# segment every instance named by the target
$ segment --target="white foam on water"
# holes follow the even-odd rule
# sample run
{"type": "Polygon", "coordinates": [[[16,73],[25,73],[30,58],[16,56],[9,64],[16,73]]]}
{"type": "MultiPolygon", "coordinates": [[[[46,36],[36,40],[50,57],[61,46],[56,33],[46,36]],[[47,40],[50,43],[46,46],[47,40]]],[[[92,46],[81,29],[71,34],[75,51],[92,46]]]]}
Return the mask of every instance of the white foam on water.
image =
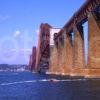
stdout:
{"type": "Polygon", "coordinates": [[[33,83],[37,81],[35,80],[31,80],[33,81],[21,81],[17,82],[5,83],[0,84],[1,85],[11,85],[18,84],[29,83],[33,83]]]}
{"type": "Polygon", "coordinates": [[[88,79],[67,79],[63,80],[51,79],[42,79],[40,80],[36,80],[24,81],[15,82],[7,83],[1,83],[0,85],[2,86],[9,85],[20,84],[29,83],[42,82],[69,82],[82,81],[86,81],[88,79]]]}
{"type": "Polygon", "coordinates": [[[68,79],[64,80],[59,80],[63,82],[64,81],[68,82],[79,81],[86,81],[88,79],[68,79]]]}

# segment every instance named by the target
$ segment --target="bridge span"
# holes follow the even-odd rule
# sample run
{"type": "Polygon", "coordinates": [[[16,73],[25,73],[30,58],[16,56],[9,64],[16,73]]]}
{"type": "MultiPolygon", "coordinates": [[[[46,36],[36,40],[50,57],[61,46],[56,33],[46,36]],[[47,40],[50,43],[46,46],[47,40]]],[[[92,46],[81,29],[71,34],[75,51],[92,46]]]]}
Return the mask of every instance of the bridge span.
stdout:
{"type": "Polygon", "coordinates": [[[64,26],[60,31],[59,33],[55,33],[54,36],[55,46],[54,44],[53,48],[50,53],[50,67],[49,72],[51,73],[64,74],[73,76],[77,76],[94,77],[100,77],[100,0],[87,0],[83,5],[72,17],[64,26]],[[84,34],[84,29],[83,25],[86,21],[88,24],[88,59],[87,63],[85,62],[84,45],[84,39],[85,41],[84,34]]]}

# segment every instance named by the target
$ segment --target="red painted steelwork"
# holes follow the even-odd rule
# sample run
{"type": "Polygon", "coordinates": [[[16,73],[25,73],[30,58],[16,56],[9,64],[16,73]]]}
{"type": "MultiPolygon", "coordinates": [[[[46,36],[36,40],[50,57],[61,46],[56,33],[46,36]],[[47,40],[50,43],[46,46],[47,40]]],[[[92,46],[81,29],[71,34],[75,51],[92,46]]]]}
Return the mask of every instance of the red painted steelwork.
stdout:
{"type": "Polygon", "coordinates": [[[50,41],[50,30],[51,26],[50,25],[46,23],[44,25],[43,22],[40,26],[40,31],[39,35],[38,39],[39,37],[38,44],[38,49],[37,47],[38,50],[36,60],[36,68],[38,71],[45,70],[45,68],[48,69],[49,65],[48,66],[49,61],[48,63],[49,55],[50,41]]]}

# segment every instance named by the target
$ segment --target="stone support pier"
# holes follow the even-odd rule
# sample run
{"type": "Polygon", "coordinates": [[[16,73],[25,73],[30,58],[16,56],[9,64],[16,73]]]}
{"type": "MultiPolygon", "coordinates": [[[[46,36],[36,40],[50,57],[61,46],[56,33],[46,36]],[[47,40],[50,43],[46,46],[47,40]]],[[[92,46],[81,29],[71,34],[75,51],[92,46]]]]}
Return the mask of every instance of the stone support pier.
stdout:
{"type": "Polygon", "coordinates": [[[70,61],[72,60],[70,56],[72,55],[68,56],[69,55],[72,50],[71,45],[68,38],[66,34],[66,30],[64,30],[62,37],[63,41],[62,39],[62,74],[66,75],[70,75],[71,69],[72,67],[70,61]],[[68,48],[69,46],[69,50],[68,48]],[[70,48],[70,52],[69,51],[70,48]]]}
{"type": "Polygon", "coordinates": [[[88,17],[88,57],[87,72],[87,76],[90,77],[100,77],[100,27],[97,25],[99,25],[98,21],[97,21],[92,13],[90,13],[88,17]]]}
{"type": "Polygon", "coordinates": [[[62,68],[62,42],[59,38],[58,40],[58,44],[57,53],[58,63],[57,74],[61,74],[63,69],[62,68]]]}
{"type": "Polygon", "coordinates": [[[73,66],[73,46],[72,46],[69,34],[66,35],[65,45],[66,49],[65,47],[66,54],[65,63],[66,71],[64,71],[70,75],[72,75],[72,71],[71,73],[73,66]]]}
{"type": "Polygon", "coordinates": [[[74,37],[73,50],[74,57],[73,58],[74,61],[73,66],[73,71],[72,69],[73,75],[78,76],[84,76],[85,72],[85,64],[84,51],[84,43],[83,30],[83,26],[77,26],[79,27],[75,27],[74,30],[74,37]]]}
{"type": "Polygon", "coordinates": [[[57,51],[57,47],[55,45],[51,47],[50,50],[50,67],[49,71],[51,74],[55,74],[57,72],[58,64],[57,66],[58,62],[57,51]]]}

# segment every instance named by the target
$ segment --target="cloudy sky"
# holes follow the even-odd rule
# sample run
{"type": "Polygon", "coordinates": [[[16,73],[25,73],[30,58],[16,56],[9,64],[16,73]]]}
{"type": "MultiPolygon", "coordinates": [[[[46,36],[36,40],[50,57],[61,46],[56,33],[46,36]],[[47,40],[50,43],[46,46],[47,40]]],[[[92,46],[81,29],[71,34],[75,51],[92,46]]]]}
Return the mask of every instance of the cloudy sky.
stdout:
{"type": "Polygon", "coordinates": [[[42,22],[44,23],[48,23],[54,27],[56,28],[60,28],[68,21],[75,11],[77,11],[83,3],[86,0],[0,0],[0,63],[17,64],[28,64],[29,56],[30,55],[32,46],[37,46],[37,33],[39,26],[42,22]]]}

